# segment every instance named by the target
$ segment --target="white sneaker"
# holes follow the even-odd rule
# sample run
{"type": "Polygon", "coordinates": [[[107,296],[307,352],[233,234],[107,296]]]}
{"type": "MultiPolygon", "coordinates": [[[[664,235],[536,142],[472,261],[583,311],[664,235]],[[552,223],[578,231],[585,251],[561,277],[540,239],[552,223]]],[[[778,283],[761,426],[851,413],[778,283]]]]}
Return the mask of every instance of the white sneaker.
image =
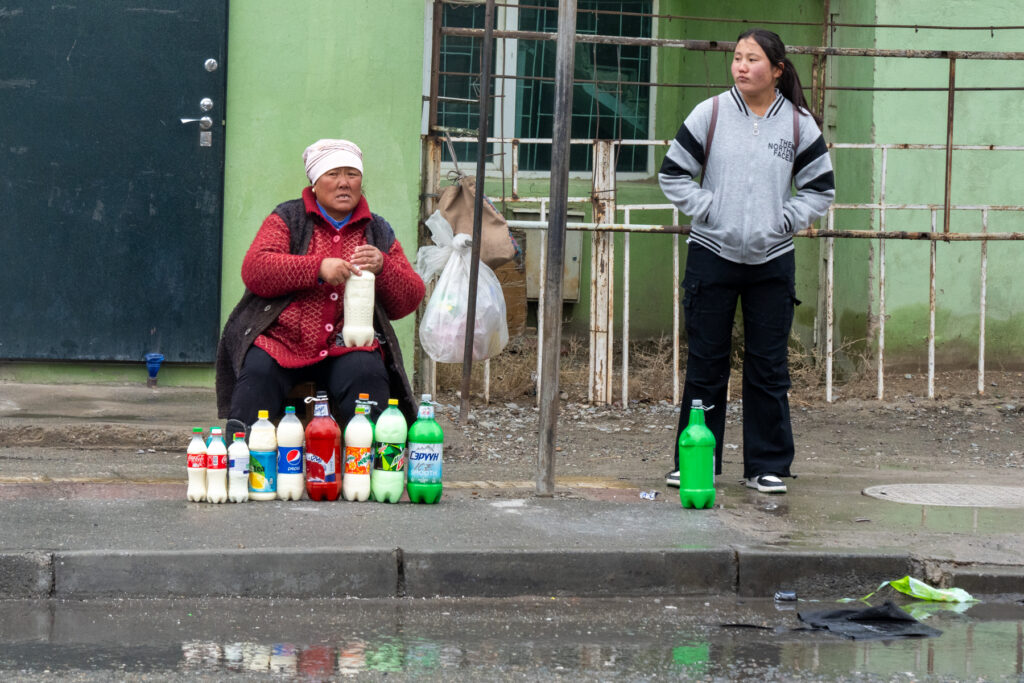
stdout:
{"type": "Polygon", "coordinates": [[[760,492],[769,493],[783,494],[787,492],[787,486],[778,476],[771,474],[764,474],[746,479],[746,487],[756,489],[760,492]]]}
{"type": "Polygon", "coordinates": [[[678,488],[680,487],[680,478],[679,469],[674,471],[670,472],[666,475],[666,486],[678,488]]]}

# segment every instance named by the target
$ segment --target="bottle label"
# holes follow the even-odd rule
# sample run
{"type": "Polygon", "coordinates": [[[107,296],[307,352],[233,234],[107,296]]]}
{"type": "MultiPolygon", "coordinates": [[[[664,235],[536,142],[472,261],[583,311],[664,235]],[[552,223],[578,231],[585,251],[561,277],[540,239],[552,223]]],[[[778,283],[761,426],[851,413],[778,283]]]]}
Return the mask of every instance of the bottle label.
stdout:
{"type": "Polygon", "coordinates": [[[191,453],[187,455],[187,467],[192,468],[206,468],[206,453],[191,453]]]}
{"type": "Polygon", "coordinates": [[[397,443],[379,442],[375,449],[373,466],[375,470],[392,471],[404,471],[406,462],[405,455],[405,443],[397,443]]]}
{"type": "Polygon", "coordinates": [[[227,469],[227,457],[226,453],[219,454],[215,453],[208,453],[206,457],[206,465],[207,469],[227,469]]]}
{"type": "Polygon", "coordinates": [[[370,474],[370,469],[372,457],[372,449],[369,447],[362,447],[346,446],[345,451],[345,467],[344,472],[346,475],[351,474],[370,474]]]}
{"type": "Polygon", "coordinates": [[[432,420],[435,416],[434,406],[430,404],[420,404],[418,411],[418,419],[428,419],[432,420]]]}
{"type": "Polygon", "coordinates": [[[330,417],[328,401],[324,400],[317,400],[314,405],[314,417],[330,417]]]}
{"type": "Polygon", "coordinates": [[[250,456],[247,452],[241,455],[231,456],[229,458],[229,469],[232,474],[243,474],[248,476],[249,472],[249,464],[250,456]]]}
{"type": "Polygon", "coordinates": [[[276,451],[251,451],[250,458],[249,491],[255,493],[276,493],[276,461],[277,455],[276,451]]]}
{"type": "Polygon", "coordinates": [[[305,455],[306,463],[306,481],[312,483],[333,483],[337,481],[337,453],[332,449],[330,457],[326,462],[317,454],[307,451],[305,455]]]}
{"type": "Polygon", "coordinates": [[[303,470],[303,447],[299,447],[289,446],[285,447],[279,446],[277,468],[279,476],[283,474],[296,474],[301,475],[303,470]]]}
{"type": "Polygon", "coordinates": [[[409,473],[408,478],[410,483],[429,484],[441,483],[442,479],[443,444],[439,443],[409,443],[409,473]]]}

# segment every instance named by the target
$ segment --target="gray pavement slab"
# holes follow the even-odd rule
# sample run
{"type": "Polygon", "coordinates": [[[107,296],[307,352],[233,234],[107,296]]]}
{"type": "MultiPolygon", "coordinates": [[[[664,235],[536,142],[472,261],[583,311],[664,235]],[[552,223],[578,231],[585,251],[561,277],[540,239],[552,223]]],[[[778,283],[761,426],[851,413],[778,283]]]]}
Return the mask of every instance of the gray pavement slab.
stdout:
{"type": "MultiPolygon", "coordinates": [[[[183,437],[192,425],[206,425],[215,413],[211,390],[109,385],[54,386],[0,383],[0,597],[337,596],[382,597],[561,595],[683,595],[725,593],[767,597],[783,587],[820,598],[855,597],[908,573],[938,585],[957,585],[978,593],[1024,592],[1024,509],[961,507],[893,503],[861,495],[882,476],[836,462],[795,482],[786,496],[761,495],[723,477],[716,482],[718,502],[714,510],[681,510],[676,492],[663,486],[661,464],[641,462],[628,471],[595,465],[588,476],[559,470],[554,498],[535,497],[532,487],[532,445],[515,460],[446,463],[445,497],[439,505],[282,502],[212,505],[185,501],[183,437]],[[640,500],[641,489],[661,492],[655,501],[640,500]]],[[[948,480],[996,487],[1009,483],[1000,474],[980,468],[935,468],[935,474],[948,480]]],[[[920,473],[893,470],[884,474],[887,481],[913,481],[920,473]]]]}

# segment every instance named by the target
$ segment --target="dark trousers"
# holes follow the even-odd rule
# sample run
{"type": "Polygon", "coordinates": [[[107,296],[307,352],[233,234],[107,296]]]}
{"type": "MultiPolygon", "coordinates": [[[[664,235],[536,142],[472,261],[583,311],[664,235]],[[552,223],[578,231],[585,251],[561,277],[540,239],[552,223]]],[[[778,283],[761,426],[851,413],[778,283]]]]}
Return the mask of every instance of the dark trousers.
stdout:
{"type": "MultiPolygon", "coordinates": [[[[720,475],[726,415],[726,397],[730,366],[731,340],[737,300],[741,302],[744,338],[742,393],[744,479],[768,473],[789,477],[794,450],[787,392],[791,386],[788,365],[788,342],[796,301],[794,253],[790,252],[761,265],[738,264],[724,259],[703,247],[690,242],[683,284],[685,324],[688,341],[688,352],[685,380],[677,438],[688,423],[691,403],[694,398],[715,407],[706,413],[705,419],[716,440],[715,472],[720,475]]],[[[678,469],[678,450],[674,448],[673,459],[678,469]]]]}
{"type": "MultiPolygon", "coordinates": [[[[282,416],[287,395],[296,384],[313,380],[319,389],[326,390],[331,398],[331,407],[333,415],[343,430],[354,413],[355,403],[359,393],[368,393],[371,401],[378,403],[371,410],[371,418],[375,421],[390,397],[385,365],[380,351],[352,351],[339,356],[330,357],[313,365],[300,368],[282,368],[265,350],[253,345],[246,355],[232,395],[229,419],[241,420],[248,428],[256,421],[259,410],[267,410],[273,422],[282,416]]],[[[305,408],[295,405],[297,411],[301,416],[305,408]]]]}

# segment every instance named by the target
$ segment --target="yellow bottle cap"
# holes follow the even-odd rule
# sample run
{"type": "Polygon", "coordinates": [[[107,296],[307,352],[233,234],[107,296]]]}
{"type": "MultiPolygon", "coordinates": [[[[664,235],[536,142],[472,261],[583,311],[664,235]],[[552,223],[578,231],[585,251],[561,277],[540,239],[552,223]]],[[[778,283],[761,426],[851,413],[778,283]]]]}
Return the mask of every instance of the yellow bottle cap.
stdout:
{"type": "Polygon", "coordinates": [[[398,404],[398,400],[394,398],[390,398],[388,401],[388,405],[391,406],[397,406],[398,404]]]}
{"type": "Polygon", "coordinates": [[[258,418],[261,419],[268,419],[269,417],[269,411],[265,410],[262,410],[258,411],[258,418]]]}

